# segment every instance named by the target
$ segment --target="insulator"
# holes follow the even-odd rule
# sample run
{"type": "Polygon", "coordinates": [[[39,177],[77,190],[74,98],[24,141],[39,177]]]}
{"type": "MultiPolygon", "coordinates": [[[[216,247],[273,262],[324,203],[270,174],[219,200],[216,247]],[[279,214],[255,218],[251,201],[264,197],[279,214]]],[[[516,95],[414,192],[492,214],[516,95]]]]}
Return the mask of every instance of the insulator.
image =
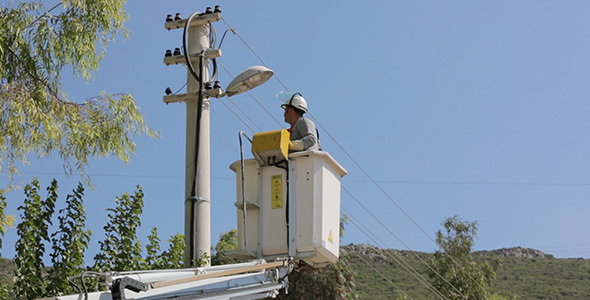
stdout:
{"type": "Polygon", "coordinates": [[[207,7],[205,13],[206,14],[211,14],[213,12],[211,7],[207,7]]]}
{"type": "Polygon", "coordinates": [[[220,81],[215,81],[214,86],[215,89],[220,88],[221,88],[220,81]]]}
{"type": "Polygon", "coordinates": [[[165,57],[171,57],[172,55],[172,51],[169,49],[167,49],[165,55],[165,57]]]}
{"type": "Polygon", "coordinates": [[[166,22],[172,22],[173,20],[173,18],[171,14],[168,14],[166,18],[166,22]]]}
{"type": "Polygon", "coordinates": [[[180,13],[176,13],[174,20],[178,20],[182,19],[182,17],[180,13]]]}
{"type": "Polygon", "coordinates": [[[211,84],[212,83],[209,82],[205,83],[205,89],[207,90],[211,90],[212,89],[211,84]]]}
{"type": "Polygon", "coordinates": [[[219,5],[216,5],[215,8],[214,12],[217,13],[221,13],[221,10],[219,5]]]}
{"type": "Polygon", "coordinates": [[[181,53],[180,48],[175,48],[173,55],[176,56],[181,55],[181,53]]]}
{"type": "Polygon", "coordinates": [[[172,89],[171,91],[170,87],[167,87],[165,91],[165,94],[168,95],[172,94],[172,89]]]}

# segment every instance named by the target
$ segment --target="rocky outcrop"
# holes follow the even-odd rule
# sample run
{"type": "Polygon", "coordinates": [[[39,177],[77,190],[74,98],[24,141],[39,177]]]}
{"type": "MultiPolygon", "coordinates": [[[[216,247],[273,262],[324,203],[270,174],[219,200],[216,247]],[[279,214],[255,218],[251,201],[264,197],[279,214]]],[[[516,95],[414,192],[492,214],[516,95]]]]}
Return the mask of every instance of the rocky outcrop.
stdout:
{"type": "MultiPolygon", "coordinates": [[[[536,258],[553,258],[553,256],[534,249],[518,247],[514,247],[512,248],[505,248],[488,251],[477,251],[473,253],[475,256],[484,257],[506,257],[527,258],[531,259],[536,258]]],[[[370,245],[364,244],[351,244],[341,247],[344,253],[352,252],[369,257],[377,257],[384,258],[384,251],[392,251],[403,257],[411,256],[415,256],[415,253],[424,254],[420,252],[393,250],[388,249],[386,250],[370,245]]]]}
{"type": "Polygon", "coordinates": [[[486,251],[476,252],[475,254],[483,253],[485,252],[502,257],[506,257],[529,258],[552,258],[552,255],[546,254],[541,251],[533,249],[528,248],[516,247],[511,248],[504,248],[490,251],[486,251]]]}

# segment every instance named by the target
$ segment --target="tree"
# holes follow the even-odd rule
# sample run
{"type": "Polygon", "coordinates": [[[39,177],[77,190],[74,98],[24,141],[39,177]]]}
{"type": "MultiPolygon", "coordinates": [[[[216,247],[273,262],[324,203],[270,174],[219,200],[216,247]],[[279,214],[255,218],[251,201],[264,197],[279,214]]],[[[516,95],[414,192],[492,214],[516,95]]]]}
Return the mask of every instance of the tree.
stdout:
{"type": "Polygon", "coordinates": [[[160,250],[160,239],[157,234],[157,227],[152,227],[150,235],[148,237],[148,243],[146,249],[147,255],[144,262],[145,264],[144,269],[148,270],[151,269],[160,269],[163,264],[161,255],[159,254],[160,250]]]}
{"type": "Polygon", "coordinates": [[[95,257],[95,269],[101,271],[107,270],[112,271],[124,271],[137,270],[141,269],[144,264],[141,255],[142,248],[137,236],[136,231],[141,225],[140,215],[143,213],[143,192],[141,187],[137,185],[137,189],[133,196],[126,193],[115,199],[116,207],[107,209],[110,213],[108,215],[108,222],[104,227],[106,238],[99,242],[100,246],[100,251],[95,257]]]}
{"type": "Polygon", "coordinates": [[[47,295],[59,295],[70,294],[77,292],[69,285],[68,278],[78,275],[84,270],[84,251],[88,248],[91,235],[91,231],[85,228],[86,215],[83,204],[84,189],[82,183],[79,183],[77,189],[70,195],[66,196],[66,207],[60,210],[59,223],[57,231],[52,234],[52,250],[51,257],[52,267],[49,273],[47,295]]]}
{"type": "MultiPolygon", "coordinates": [[[[6,285],[0,285],[0,299],[33,299],[42,297],[78,293],[69,286],[68,278],[82,274],[86,269],[83,265],[84,253],[88,248],[91,232],[85,228],[86,215],[83,206],[84,189],[82,182],[66,199],[66,207],[60,210],[57,218],[59,222],[55,232],[50,236],[49,232],[58,197],[57,193],[58,187],[55,179],[47,189],[49,195],[43,200],[39,193],[39,181],[35,179],[24,188],[25,196],[24,204],[18,209],[22,211],[21,221],[17,226],[18,240],[16,246],[17,253],[14,260],[16,267],[14,275],[15,285],[11,291],[6,285]],[[46,242],[52,244],[51,258],[52,266],[46,269],[43,263],[46,242]]],[[[94,258],[97,271],[112,271],[175,268],[183,268],[184,238],[180,233],[169,238],[170,247],[160,254],[160,241],[155,226],[148,238],[147,256],[143,260],[140,244],[136,234],[137,229],[140,225],[140,218],[143,208],[143,192],[139,185],[133,195],[124,194],[115,199],[116,208],[107,209],[109,220],[105,228],[106,239],[100,243],[102,251],[94,258]]],[[[99,290],[102,281],[97,278],[88,278],[87,287],[91,290],[99,290]]],[[[5,200],[4,194],[0,191],[0,214],[5,200]]]]}
{"type": "Polygon", "coordinates": [[[289,280],[288,295],[281,291],[276,299],[302,299],[333,300],[331,299],[344,300],[359,299],[358,295],[354,292],[354,274],[350,266],[348,257],[341,252],[340,257],[337,263],[320,269],[315,269],[308,266],[304,266],[299,270],[292,272],[289,276],[289,280]]]}
{"type": "Polygon", "coordinates": [[[146,133],[152,136],[158,135],[147,127],[132,96],[128,94],[108,94],[104,93],[83,99],[70,100],[62,88],[61,79],[62,72],[67,68],[87,82],[92,79],[92,72],[97,70],[106,50],[107,43],[122,34],[126,37],[128,33],[123,23],[129,18],[123,6],[126,0],[61,0],[55,1],[55,6],[48,9],[39,1],[23,2],[0,8],[0,171],[12,178],[18,171],[17,162],[28,163],[27,154],[34,153],[41,157],[56,153],[62,158],[65,172],[70,175],[75,171],[82,175],[87,184],[89,180],[84,171],[90,157],[115,156],[125,162],[129,161],[131,153],[135,151],[134,135],[146,133]]]}
{"type": "MultiPolygon", "coordinates": [[[[7,205],[6,201],[5,192],[4,190],[0,190],[0,237],[2,236],[3,236],[6,231],[8,227],[13,227],[14,220],[15,220],[14,216],[4,214],[7,205]]],[[[0,238],[0,251],[2,247],[2,239],[0,238]]]]}
{"type": "Polygon", "coordinates": [[[184,236],[180,232],[170,237],[171,238],[167,240],[170,244],[169,249],[163,252],[160,256],[162,261],[162,265],[160,269],[179,269],[184,267],[184,251],[185,245],[184,236]]]}
{"type": "Polygon", "coordinates": [[[26,198],[23,205],[17,208],[22,211],[21,220],[17,227],[17,231],[19,238],[16,244],[16,256],[14,261],[17,268],[15,272],[14,289],[15,298],[25,300],[39,298],[44,296],[46,284],[42,276],[44,265],[42,260],[45,250],[44,244],[49,241],[48,229],[51,224],[51,217],[54,212],[55,203],[57,199],[57,181],[53,180],[51,184],[47,189],[48,195],[44,201],[39,194],[39,182],[35,178],[32,183],[27,185],[24,190],[26,198]]]}
{"type": "Polygon", "coordinates": [[[211,263],[213,265],[221,265],[231,263],[236,263],[237,261],[227,257],[226,253],[238,251],[238,242],[237,229],[233,229],[220,235],[219,240],[215,247],[215,251],[212,256],[211,263]]]}
{"type": "MultiPolygon", "coordinates": [[[[2,247],[2,237],[6,231],[8,227],[13,227],[14,217],[10,216],[4,214],[4,210],[5,210],[7,205],[6,201],[5,192],[4,190],[0,190],[0,251],[2,247]]],[[[8,299],[9,289],[7,285],[0,283],[0,299],[5,300],[3,299],[8,299]]]]}
{"type": "MultiPolygon", "coordinates": [[[[21,2],[0,8],[0,173],[7,175],[12,180],[14,175],[18,173],[17,162],[29,164],[28,154],[35,153],[41,158],[56,152],[63,161],[64,170],[69,176],[76,170],[89,185],[91,180],[85,173],[89,158],[114,156],[127,163],[135,150],[134,135],[145,133],[155,138],[159,135],[147,126],[131,94],[109,94],[105,92],[82,99],[70,100],[62,88],[61,73],[68,67],[76,77],[81,77],[88,83],[92,78],[92,72],[97,70],[106,50],[107,44],[121,34],[126,38],[129,34],[123,23],[129,18],[123,6],[126,0],[55,0],[55,5],[48,9],[39,1],[21,2]]],[[[0,223],[9,223],[15,218],[9,215],[0,214],[0,223]]]]}
{"type": "Polygon", "coordinates": [[[436,233],[436,242],[440,249],[435,252],[433,257],[430,262],[429,277],[434,287],[443,295],[448,299],[492,299],[491,290],[491,284],[496,276],[494,269],[488,262],[476,263],[471,256],[471,251],[477,232],[478,223],[476,221],[472,222],[463,221],[457,216],[446,219],[443,223],[445,230],[444,232],[440,230],[436,233]]]}

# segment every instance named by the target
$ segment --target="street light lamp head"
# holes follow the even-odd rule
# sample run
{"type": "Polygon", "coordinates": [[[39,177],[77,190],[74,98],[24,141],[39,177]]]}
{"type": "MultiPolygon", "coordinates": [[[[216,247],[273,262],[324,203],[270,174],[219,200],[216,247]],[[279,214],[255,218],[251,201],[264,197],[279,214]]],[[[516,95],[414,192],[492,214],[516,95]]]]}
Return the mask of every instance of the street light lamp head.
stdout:
{"type": "Polygon", "coordinates": [[[262,84],[272,77],[273,71],[263,66],[254,66],[247,69],[234,78],[227,87],[225,95],[229,97],[245,92],[258,86],[262,84]]]}

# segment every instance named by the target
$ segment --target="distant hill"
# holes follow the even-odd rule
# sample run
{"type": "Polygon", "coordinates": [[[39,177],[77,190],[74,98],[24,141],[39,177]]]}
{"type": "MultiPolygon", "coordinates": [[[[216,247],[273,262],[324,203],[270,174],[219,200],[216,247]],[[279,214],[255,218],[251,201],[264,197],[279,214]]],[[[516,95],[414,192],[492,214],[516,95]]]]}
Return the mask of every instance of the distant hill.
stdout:
{"type": "MultiPolygon", "coordinates": [[[[479,261],[487,261],[500,260],[500,266],[497,272],[497,277],[493,291],[505,296],[517,296],[520,300],[537,299],[554,299],[567,300],[590,299],[590,260],[582,259],[559,259],[537,250],[518,247],[486,251],[473,252],[474,258],[479,261]]],[[[387,249],[381,249],[368,245],[361,244],[345,246],[343,250],[349,255],[352,267],[355,272],[355,282],[357,286],[357,293],[364,299],[394,299],[404,291],[412,299],[437,299],[434,295],[408,271],[401,266],[400,259],[427,279],[426,267],[424,263],[432,254],[421,252],[404,251],[387,249]]]]}
{"type": "Polygon", "coordinates": [[[5,284],[12,286],[13,282],[12,278],[14,273],[15,268],[16,269],[15,265],[13,261],[8,259],[0,258],[0,283],[5,284]]]}
{"type": "MultiPolygon", "coordinates": [[[[483,261],[492,261],[500,258],[500,267],[497,273],[497,278],[493,291],[505,296],[517,296],[520,300],[539,299],[549,299],[569,300],[590,299],[590,260],[584,259],[559,259],[534,249],[516,247],[487,251],[479,251],[473,253],[476,260],[483,261]]],[[[355,275],[356,291],[362,299],[382,299],[392,300],[404,292],[412,299],[436,299],[434,295],[409,272],[401,266],[400,260],[426,278],[426,267],[423,262],[427,260],[432,254],[428,253],[402,250],[382,249],[363,244],[343,246],[342,250],[349,256],[355,275]]],[[[0,282],[12,285],[12,274],[15,266],[12,260],[0,259],[0,282]]]]}

